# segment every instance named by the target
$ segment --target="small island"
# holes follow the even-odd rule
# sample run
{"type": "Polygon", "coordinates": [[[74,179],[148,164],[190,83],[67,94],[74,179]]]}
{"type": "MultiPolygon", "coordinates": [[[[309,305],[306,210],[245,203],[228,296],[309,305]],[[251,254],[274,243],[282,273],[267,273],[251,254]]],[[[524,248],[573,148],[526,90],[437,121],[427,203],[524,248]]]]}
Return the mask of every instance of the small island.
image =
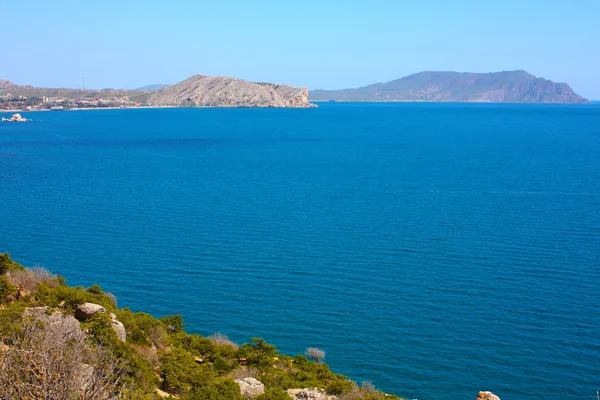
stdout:
{"type": "Polygon", "coordinates": [[[16,113],[17,114],[13,114],[9,119],[2,117],[1,122],[29,122],[32,120],[22,117],[20,114],[16,113]]]}

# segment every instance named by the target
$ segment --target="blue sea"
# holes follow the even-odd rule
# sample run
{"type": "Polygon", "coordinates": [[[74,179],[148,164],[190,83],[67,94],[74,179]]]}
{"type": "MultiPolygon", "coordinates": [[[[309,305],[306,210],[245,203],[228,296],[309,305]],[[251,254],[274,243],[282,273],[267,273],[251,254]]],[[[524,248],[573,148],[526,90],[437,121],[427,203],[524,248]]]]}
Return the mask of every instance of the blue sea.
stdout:
{"type": "Polygon", "coordinates": [[[303,353],[308,346],[324,349],[329,366],[357,381],[370,381],[378,388],[413,400],[472,399],[481,390],[491,390],[505,400],[594,399],[600,387],[600,105],[388,104],[322,103],[319,109],[151,109],[22,113],[34,122],[23,124],[0,123],[0,249],[27,266],[40,265],[66,276],[70,285],[98,284],[118,297],[119,305],[160,315],[182,313],[188,330],[206,335],[221,331],[240,343],[261,336],[287,354],[303,353]]]}

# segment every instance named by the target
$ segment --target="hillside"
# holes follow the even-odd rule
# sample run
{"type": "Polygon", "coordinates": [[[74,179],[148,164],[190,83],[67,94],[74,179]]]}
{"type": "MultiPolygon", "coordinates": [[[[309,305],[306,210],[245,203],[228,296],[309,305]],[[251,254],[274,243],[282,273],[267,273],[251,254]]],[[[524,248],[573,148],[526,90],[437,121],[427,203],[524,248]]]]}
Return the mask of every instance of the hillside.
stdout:
{"type": "Polygon", "coordinates": [[[179,83],[160,90],[152,94],[148,100],[148,104],[154,106],[201,106],[224,107],[285,107],[304,108],[313,106],[308,102],[308,89],[268,83],[256,83],[228,77],[215,77],[200,75],[196,75],[179,83]]]}
{"type": "Polygon", "coordinates": [[[419,73],[386,83],[379,83],[359,88],[340,90],[316,90],[310,92],[310,101],[377,101],[432,102],[489,102],[542,103],[567,103],[586,104],[590,102],[577,94],[565,83],[556,83],[542,78],[538,78],[524,71],[506,71],[493,73],[424,72],[419,73]]]}
{"type": "Polygon", "coordinates": [[[9,89],[15,87],[16,85],[9,81],[0,79],[0,90],[5,89],[9,89]]]}
{"type": "Polygon", "coordinates": [[[117,307],[117,298],[96,285],[87,288],[67,286],[64,279],[42,268],[27,269],[9,258],[9,254],[0,254],[0,399],[28,399],[63,400],[70,399],[107,400],[112,399],[147,400],[169,397],[184,400],[278,400],[305,399],[322,400],[399,399],[375,389],[369,384],[359,386],[342,375],[332,372],[323,361],[326,353],[314,348],[307,349],[306,354],[293,357],[279,353],[274,346],[259,338],[252,338],[249,343],[238,345],[219,333],[208,338],[184,332],[182,316],[172,315],[157,319],[145,313],[117,307]]]}
{"type": "Polygon", "coordinates": [[[13,96],[22,96],[38,98],[47,97],[57,97],[67,99],[92,99],[100,97],[105,98],[122,97],[126,96],[133,101],[138,101],[144,104],[150,92],[139,90],[119,90],[113,89],[91,90],[87,90],[63,88],[41,88],[28,85],[16,85],[4,80],[0,80],[0,96],[10,93],[13,96]]]}

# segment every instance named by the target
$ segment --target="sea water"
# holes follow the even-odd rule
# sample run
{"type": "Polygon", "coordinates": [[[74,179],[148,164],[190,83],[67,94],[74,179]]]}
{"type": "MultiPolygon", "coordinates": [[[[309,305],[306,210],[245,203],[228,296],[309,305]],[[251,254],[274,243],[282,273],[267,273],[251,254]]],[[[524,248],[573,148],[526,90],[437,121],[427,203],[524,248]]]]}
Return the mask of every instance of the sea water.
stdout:
{"type": "Polygon", "coordinates": [[[238,342],[261,336],[287,354],[303,353],[308,346],[326,350],[326,361],[336,371],[401,396],[425,400],[474,398],[479,390],[492,390],[504,400],[551,399],[594,399],[600,383],[600,105],[382,104],[332,104],[315,109],[156,109],[23,113],[33,123],[0,123],[0,249],[27,266],[41,265],[68,278],[69,284],[86,286],[96,283],[117,296],[120,305],[158,315],[183,314],[188,331],[207,335],[222,331],[238,342]]]}

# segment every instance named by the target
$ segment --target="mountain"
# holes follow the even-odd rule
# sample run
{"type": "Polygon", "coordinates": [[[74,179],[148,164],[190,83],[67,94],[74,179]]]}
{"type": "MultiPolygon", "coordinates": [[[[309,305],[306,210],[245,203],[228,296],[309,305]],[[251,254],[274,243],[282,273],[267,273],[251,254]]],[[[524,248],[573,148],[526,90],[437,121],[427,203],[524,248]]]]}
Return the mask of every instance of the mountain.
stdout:
{"type": "Polygon", "coordinates": [[[136,89],[134,90],[141,91],[156,91],[164,88],[170,86],[166,84],[152,84],[150,85],[144,86],[136,89]]]}
{"type": "Polygon", "coordinates": [[[588,104],[588,100],[583,98],[574,92],[567,83],[556,83],[542,78],[538,78],[524,71],[520,70],[488,73],[428,72],[422,72],[386,83],[379,83],[354,89],[336,90],[320,90],[310,91],[310,101],[324,101],[328,100],[343,101],[383,101],[426,102],[500,102],[531,103],[565,103],[588,104]]]}
{"type": "Polygon", "coordinates": [[[300,108],[313,107],[308,100],[308,89],[262,82],[251,82],[229,77],[217,77],[201,75],[196,75],[179,83],[154,92],[148,99],[148,104],[154,106],[203,106],[226,107],[291,107],[300,108]]]}

